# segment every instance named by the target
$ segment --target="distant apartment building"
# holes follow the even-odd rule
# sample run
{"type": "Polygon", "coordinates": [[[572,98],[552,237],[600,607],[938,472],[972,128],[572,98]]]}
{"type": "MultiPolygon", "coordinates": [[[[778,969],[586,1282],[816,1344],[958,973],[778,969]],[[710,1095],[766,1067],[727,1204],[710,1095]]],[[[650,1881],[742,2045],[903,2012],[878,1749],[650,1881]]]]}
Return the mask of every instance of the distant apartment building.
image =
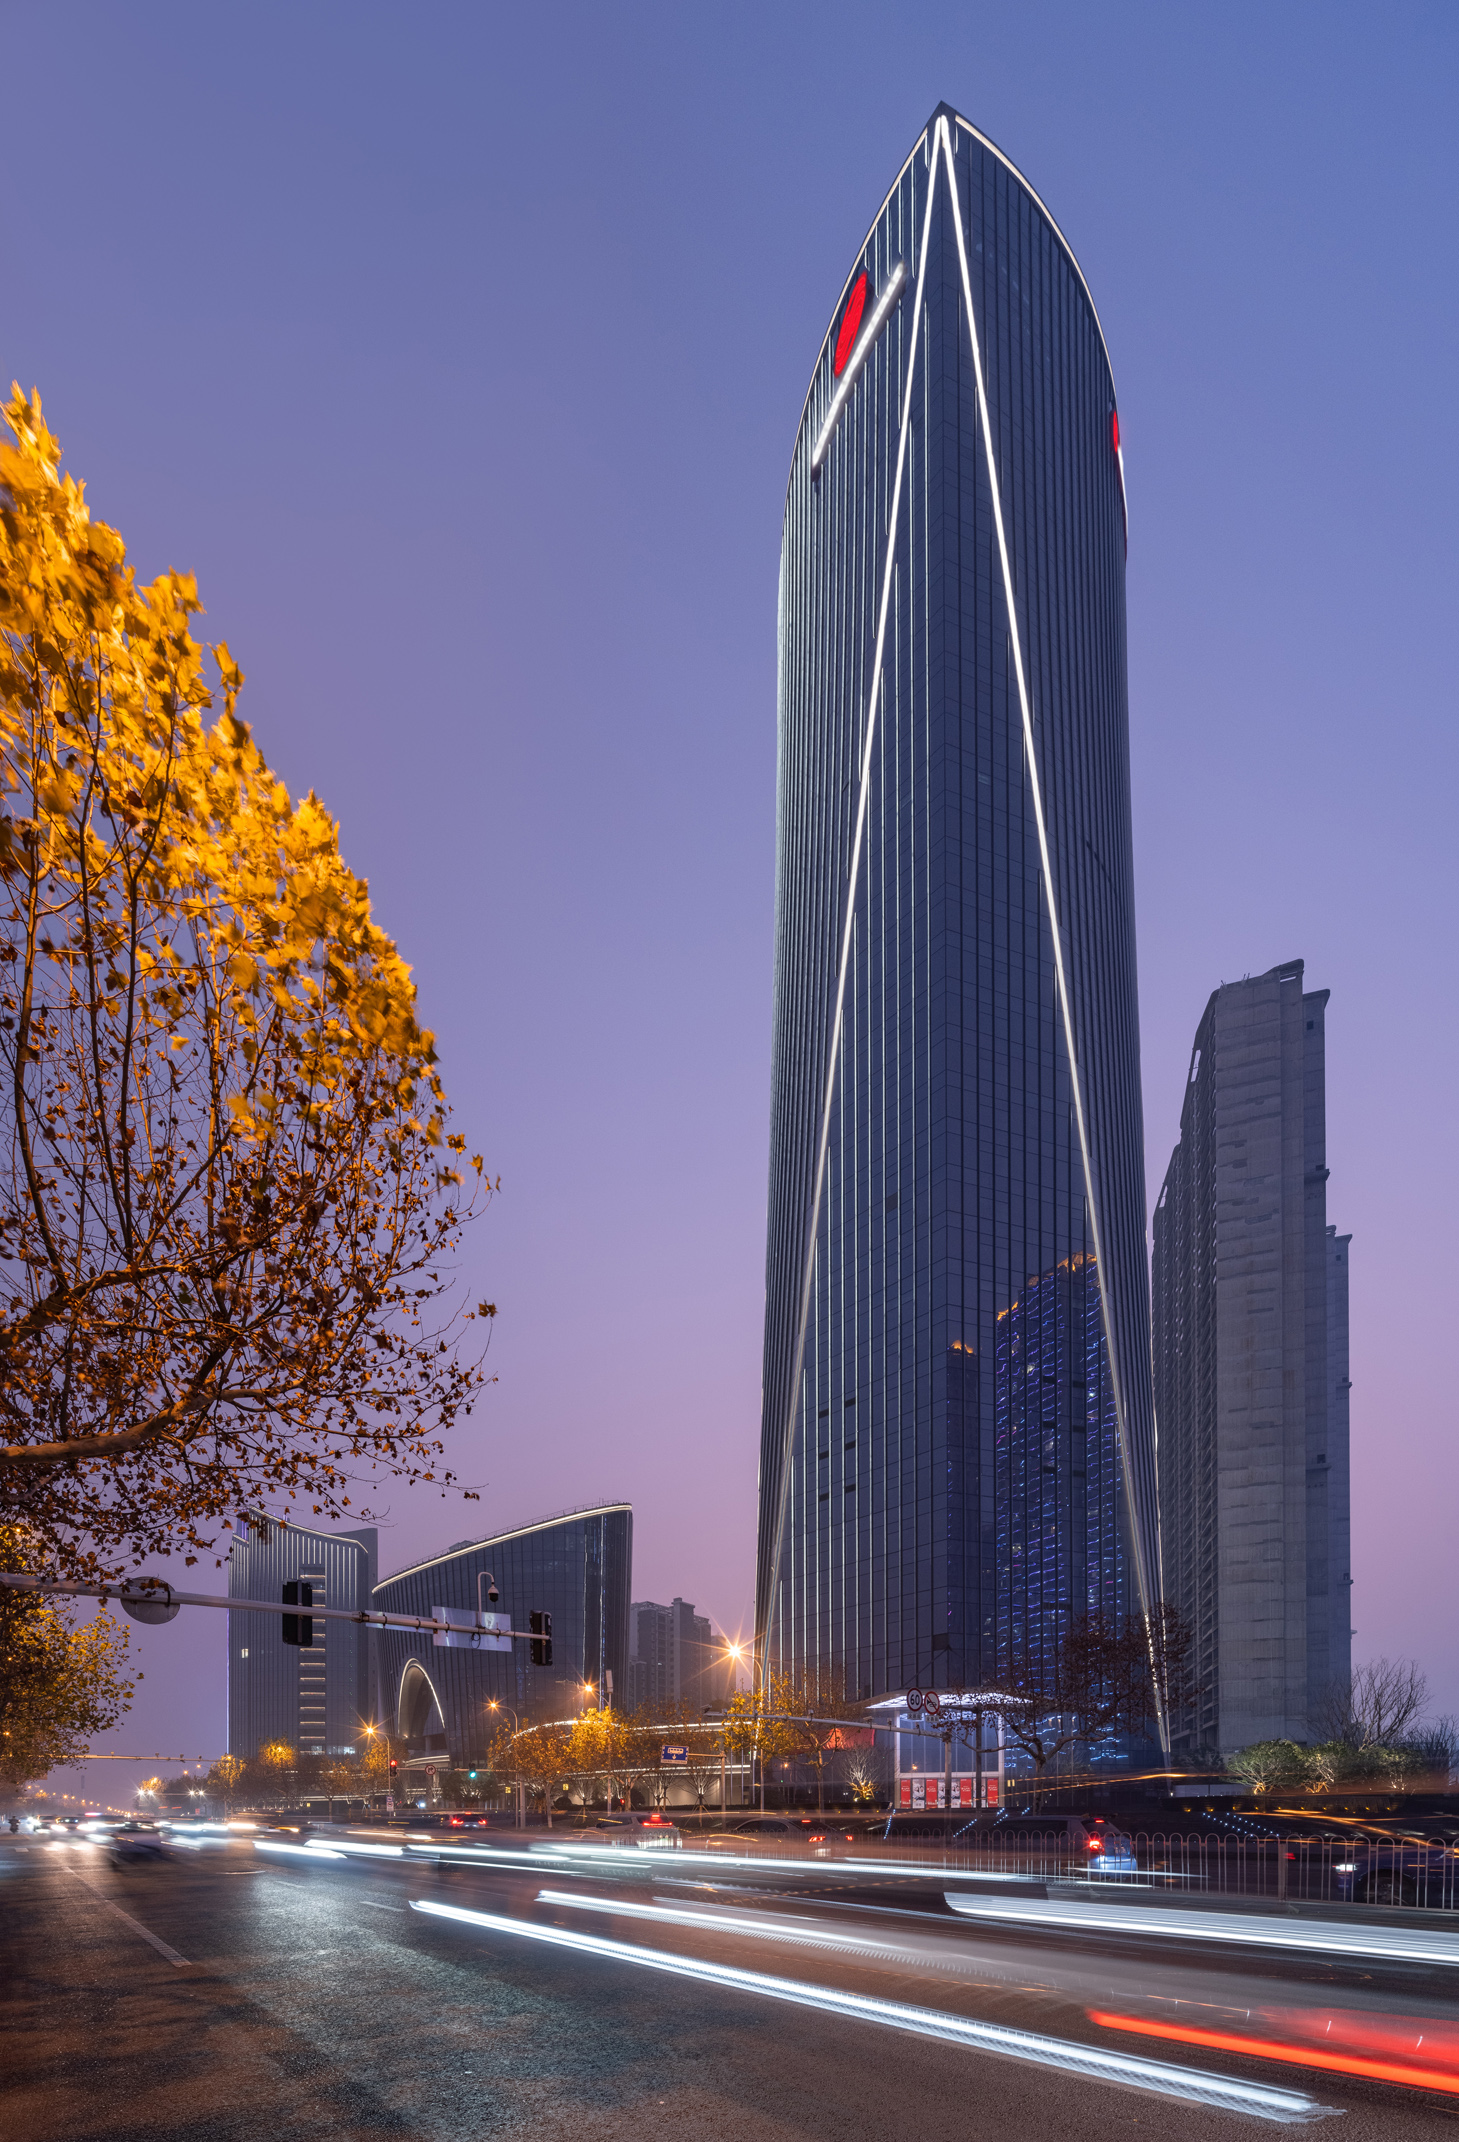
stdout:
{"type": "Polygon", "coordinates": [[[1305,992],[1301,960],[1214,991],[1194,1039],[1179,1137],[1154,1217],[1154,1358],[1163,1592],[1181,1611],[1194,1634],[1194,1698],[1172,1719],[1174,1748],[1188,1754],[1226,1752],[1265,1738],[1308,1739],[1324,1691],[1350,1673],[1348,1237],[1326,1222],[1325,991],[1305,992]]]}
{"type": "Polygon", "coordinates": [[[630,1652],[627,1690],[630,1707],[651,1709],[683,1702],[698,1711],[726,1701],[731,1690],[732,1664],[709,1619],[696,1613],[693,1604],[676,1597],[669,1606],[643,1601],[630,1606],[630,1652]]]}
{"type": "MultiPolygon", "coordinates": [[[[372,1631],[346,1622],[314,1618],[310,1646],[284,1645],[281,1614],[236,1608],[229,1611],[228,1751],[249,1760],[266,1744],[283,1741],[303,1754],[354,1754],[362,1727],[375,1718],[372,1631]]],[[[282,1603],[284,1584],[308,1584],[315,1607],[368,1611],[376,1575],[377,1533],[372,1527],[349,1533],[322,1533],[251,1514],[238,1531],[229,1560],[229,1598],[282,1603]]]]}

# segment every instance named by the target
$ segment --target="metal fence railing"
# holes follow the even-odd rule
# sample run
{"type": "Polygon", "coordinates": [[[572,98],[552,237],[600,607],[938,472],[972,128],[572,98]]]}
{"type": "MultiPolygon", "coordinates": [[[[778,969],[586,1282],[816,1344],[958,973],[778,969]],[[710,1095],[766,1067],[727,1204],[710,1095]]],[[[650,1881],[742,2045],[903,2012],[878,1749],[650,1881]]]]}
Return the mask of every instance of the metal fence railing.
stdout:
{"type": "Polygon", "coordinates": [[[931,1821],[921,1836],[885,1847],[899,1858],[941,1863],[958,1872],[1084,1882],[1103,1887],[1140,1883],[1172,1892],[1296,1902],[1357,1903],[1444,1910],[1459,1910],[1459,1844],[1355,1826],[1337,1835],[1293,1831],[1274,1836],[1105,1830],[1105,1850],[1095,1852],[1064,1829],[1040,1831],[1025,1823],[1013,1834],[996,1830],[950,1832],[941,1849],[931,1821]]]}

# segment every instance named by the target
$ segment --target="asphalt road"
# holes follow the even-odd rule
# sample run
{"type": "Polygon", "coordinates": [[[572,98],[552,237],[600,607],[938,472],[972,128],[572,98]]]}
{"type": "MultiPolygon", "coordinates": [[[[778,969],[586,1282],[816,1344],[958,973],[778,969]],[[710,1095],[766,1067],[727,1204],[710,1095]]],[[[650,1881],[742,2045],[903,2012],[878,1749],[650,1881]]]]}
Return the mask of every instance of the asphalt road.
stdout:
{"type": "Polygon", "coordinates": [[[1091,2018],[1114,2014],[1152,2028],[1339,2047],[1449,2064],[1459,2086],[1459,1967],[1234,1951],[1187,1940],[979,1925],[946,1911],[942,1883],[802,1863],[703,1864],[686,1854],[621,1854],[612,1859],[320,1859],[232,1841],[117,1870],[97,1846],[24,1838],[0,1843],[0,2131],[33,2142],[285,2142],[285,2138],[542,2138],[542,2142],[727,2136],[738,2142],[856,2135],[922,2142],[975,2135],[1015,2142],[1146,2134],[1205,2142],[1290,2122],[1395,2142],[1453,2131],[1459,2097],[1110,2027],[1091,2018]],[[1196,2101],[1214,2077],[1254,2092],[1243,2111],[1196,2101]],[[1160,2063],[1158,2086],[1132,2062],[1160,2063]]]}

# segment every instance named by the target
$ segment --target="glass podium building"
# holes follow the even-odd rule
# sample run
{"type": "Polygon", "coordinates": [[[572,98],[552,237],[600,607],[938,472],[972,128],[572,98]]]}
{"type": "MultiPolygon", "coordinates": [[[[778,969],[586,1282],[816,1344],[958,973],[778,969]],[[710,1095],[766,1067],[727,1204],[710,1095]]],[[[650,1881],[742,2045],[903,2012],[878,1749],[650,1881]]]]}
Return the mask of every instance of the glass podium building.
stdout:
{"type": "Polygon", "coordinates": [[[852,1696],[988,1681],[1017,1654],[1045,1650],[1077,1611],[1136,1609],[1158,1589],[1126,690],[1124,478],[1112,371],[1090,290],[1050,214],[1006,156],[944,106],[917,140],[854,259],[824,335],[794,447],[785,511],[779,601],[776,959],[757,1624],[771,1662],[842,1679],[852,1696]]]}
{"type": "Polygon", "coordinates": [[[376,1632],[383,1716],[411,1759],[440,1760],[443,1767],[482,1763],[501,1720],[512,1714],[520,1724],[575,1717],[583,1707],[586,1689],[622,1703],[626,1694],[632,1557],[632,1510],[626,1503],[587,1508],[454,1547],[377,1583],[372,1600],[375,1611],[430,1615],[441,1607],[471,1611],[485,1606],[487,1579],[494,1581],[513,1628],[530,1629],[534,1613],[550,1616],[552,1660],[534,1662],[527,1642],[516,1642],[507,1654],[437,1646],[430,1635],[390,1627],[376,1632]]]}
{"type": "MultiPolygon", "coordinates": [[[[283,1742],[307,1755],[349,1755],[359,1751],[363,1727],[375,1718],[371,1633],[365,1626],[314,1618],[310,1646],[284,1645],[280,1615],[238,1607],[229,1610],[228,1743],[230,1752],[250,1761],[270,1742],[283,1742]]],[[[229,1559],[229,1599],[282,1602],[285,1583],[307,1582],[315,1605],[355,1612],[368,1612],[377,1568],[377,1529],[327,1533],[290,1525],[251,1511],[239,1524],[229,1559]]]]}

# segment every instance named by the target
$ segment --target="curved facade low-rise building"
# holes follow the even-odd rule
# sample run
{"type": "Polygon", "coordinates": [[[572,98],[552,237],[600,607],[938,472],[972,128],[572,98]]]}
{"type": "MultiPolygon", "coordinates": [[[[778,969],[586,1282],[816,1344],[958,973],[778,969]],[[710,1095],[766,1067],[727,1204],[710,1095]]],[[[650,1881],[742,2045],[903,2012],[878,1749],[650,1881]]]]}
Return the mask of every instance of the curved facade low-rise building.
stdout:
{"type": "Polygon", "coordinates": [[[534,1615],[550,1616],[552,1663],[533,1662],[528,1641],[516,1641],[509,1655],[438,1646],[430,1635],[390,1628],[377,1633],[380,1695],[385,1720],[412,1758],[440,1758],[442,1768],[481,1764],[501,1719],[487,1709],[493,1700],[523,1723],[573,1715],[582,1706],[584,1683],[601,1693],[626,1691],[632,1547],[632,1507],[622,1503],[579,1510],[453,1548],[385,1579],[373,1591],[376,1611],[429,1615],[439,1608],[479,1610],[491,1581],[500,1595],[495,1612],[509,1614],[513,1629],[527,1631],[534,1615]]]}

